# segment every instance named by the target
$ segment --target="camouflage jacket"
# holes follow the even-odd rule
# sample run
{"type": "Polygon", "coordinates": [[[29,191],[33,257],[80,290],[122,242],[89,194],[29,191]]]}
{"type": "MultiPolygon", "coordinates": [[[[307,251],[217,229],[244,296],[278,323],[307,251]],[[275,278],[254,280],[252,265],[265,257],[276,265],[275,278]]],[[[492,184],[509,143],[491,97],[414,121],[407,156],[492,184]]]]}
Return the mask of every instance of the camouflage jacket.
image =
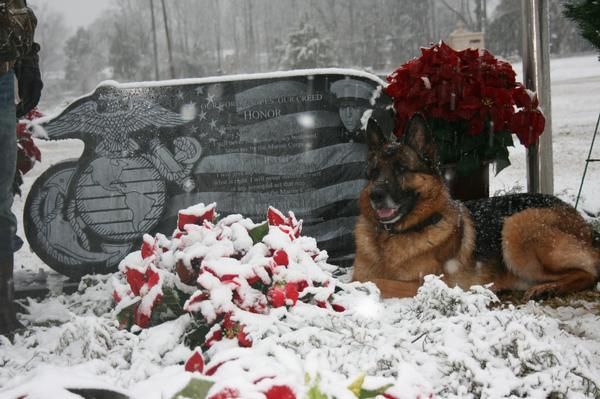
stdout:
{"type": "Polygon", "coordinates": [[[37,20],[33,12],[27,5],[25,0],[0,0],[0,76],[13,68],[15,61],[25,58],[33,57],[33,61],[37,64],[37,54],[39,50],[39,45],[34,42],[34,34],[37,24],[37,20]]]}

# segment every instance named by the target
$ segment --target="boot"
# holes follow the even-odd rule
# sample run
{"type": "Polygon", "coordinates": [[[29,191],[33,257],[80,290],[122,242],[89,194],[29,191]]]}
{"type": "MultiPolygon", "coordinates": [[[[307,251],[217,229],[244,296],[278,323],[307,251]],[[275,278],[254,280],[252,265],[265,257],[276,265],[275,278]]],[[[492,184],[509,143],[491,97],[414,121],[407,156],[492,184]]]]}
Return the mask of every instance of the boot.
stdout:
{"type": "Polygon", "coordinates": [[[14,260],[13,255],[0,257],[0,335],[10,335],[20,330],[24,329],[24,327],[18,320],[16,316],[16,307],[14,301],[14,285],[13,274],[14,260]]]}

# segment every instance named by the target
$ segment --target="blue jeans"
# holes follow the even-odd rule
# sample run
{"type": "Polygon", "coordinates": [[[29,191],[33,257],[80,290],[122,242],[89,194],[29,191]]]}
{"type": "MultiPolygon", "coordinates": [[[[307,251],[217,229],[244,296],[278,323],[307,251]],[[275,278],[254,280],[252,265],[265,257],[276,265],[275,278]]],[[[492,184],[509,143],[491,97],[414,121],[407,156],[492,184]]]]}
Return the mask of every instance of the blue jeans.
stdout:
{"type": "Polygon", "coordinates": [[[18,236],[16,236],[17,222],[15,215],[11,211],[14,196],[13,187],[13,183],[16,167],[16,113],[14,93],[14,74],[10,72],[0,76],[0,257],[10,256],[22,246],[22,242],[18,236]]]}

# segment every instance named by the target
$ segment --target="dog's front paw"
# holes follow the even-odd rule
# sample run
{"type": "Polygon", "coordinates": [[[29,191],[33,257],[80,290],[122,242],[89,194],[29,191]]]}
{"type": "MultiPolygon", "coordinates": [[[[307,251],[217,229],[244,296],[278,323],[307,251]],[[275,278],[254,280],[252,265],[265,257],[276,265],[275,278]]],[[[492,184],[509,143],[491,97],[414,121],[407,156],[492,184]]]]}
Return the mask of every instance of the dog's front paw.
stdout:
{"type": "Polygon", "coordinates": [[[559,284],[555,283],[544,283],[546,284],[541,284],[533,286],[526,290],[523,297],[524,301],[545,299],[555,296],[559,292],[560,292],[559,288],[559,284]]]}

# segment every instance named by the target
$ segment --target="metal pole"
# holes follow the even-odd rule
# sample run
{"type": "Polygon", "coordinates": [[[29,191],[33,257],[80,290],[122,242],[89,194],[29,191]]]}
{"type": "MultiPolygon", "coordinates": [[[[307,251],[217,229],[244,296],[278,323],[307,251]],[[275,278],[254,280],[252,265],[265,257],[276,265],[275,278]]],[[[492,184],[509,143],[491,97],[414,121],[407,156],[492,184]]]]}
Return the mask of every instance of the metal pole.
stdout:
{"type": "Polygon", "coordinates": [[[594,145],[600,123],[600,114],[599,114],[591,143],[587,158],[585,163],[585,167],[576,199],[575,208],[577,208],[581,194],[588,167],[590,162],[600,161],[600,160],[595,160],[591,158],[594,145]]]}
{"type": "Polygon", "coordinates": [[[154,0],[150,0],[151,18],[152,25],[153,43],[154,54],[155,74],[155,80],[159,80],[159,70],[158,59],[157,40],[156,25],[154,9],[154,0]]]}
{"type": "Polygon", "coordinates": [[[222,54],[221,45],[220,18],[220,9],[219,5],[218,0],[214,0],[215,9],[216,13],[215,19],[216,43],[217,61],[218,75],[223,73],[222,67],[221,56],[222,54]]]}
{"type": "Polygon", "coordinates": [[[175,78],[174,63],[173,64],[172,50],[170,33],[169,29],[167,13],[166,6],[164,0],[161,0],[162,6],[163,16],[165,28],[167,47],[169,62],[170,78],[173,79],[175,78]]]}
{"type": "Polygon", "coordinates": [[[530,146],[527,151],[527,188],[529,192],[553,193],[553,170],[552,137],[551,99],[550,78],[549,47],[549,0],[522,0],[522,9],[523,39],[523,69],[524,83],[527,88],[537,93],[546,121],[545,130],[536,144],[530,146]]]}

